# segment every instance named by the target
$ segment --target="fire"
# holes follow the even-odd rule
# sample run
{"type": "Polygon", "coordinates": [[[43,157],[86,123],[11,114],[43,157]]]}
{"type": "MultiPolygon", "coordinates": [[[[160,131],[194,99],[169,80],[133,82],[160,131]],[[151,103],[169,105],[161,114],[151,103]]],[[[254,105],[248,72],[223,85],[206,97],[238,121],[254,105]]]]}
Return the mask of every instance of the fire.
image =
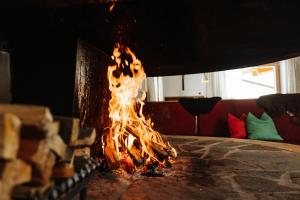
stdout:
{"type": "Polygon", "coordinates": [[[135,54],[127,47],[117,44],[114,49],[112,58],[117,64],[108,67],[109,90],[111,91],[111,98],[109,104],[109,116],[111,120],[111,127],[105,133],[103,137],[103,145],[104,153],[109,163],[110,167],[116,167],[125,163],[125,168],[130,171],[135,170],[136,166],[147,165],[154,163],[163,164],[173,160],[177,155],[176,151],[168,142],[164,141],[159,132],[155,131],[153,128],[153,124],[150,119],[147,120],[143,114],[144,101],[146,97],[146,93],[140,89],[146,77],[143,67],[140,60],[136,58],[135,54]]]}
{"type": "Polygon", "coordinates": [[[112,11],[114,8],[117,1],[118,0],[112,0],[110,5],[109,8],[109,12],[113,12],[112,11]]]}

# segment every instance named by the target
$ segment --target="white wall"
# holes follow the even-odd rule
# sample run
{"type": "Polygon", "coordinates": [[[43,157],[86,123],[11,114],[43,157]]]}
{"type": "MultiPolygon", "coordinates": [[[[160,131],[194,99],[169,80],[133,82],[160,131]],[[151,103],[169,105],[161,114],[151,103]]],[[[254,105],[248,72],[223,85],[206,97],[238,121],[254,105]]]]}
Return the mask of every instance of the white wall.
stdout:
{"type": "Polygon", "coordinates": [[[167,76],[163,77],[163,87],[164,95],[165,97],[184,96],[199,96],[200,91],[201,95],[205,95],[205,88],[206,88],[204,83],[202,83],[203,75],[201,74],[192,74],[190,75],[184,75],[184,90],[182,90],[182,77],[181,75],[177,76],[167,76]]]}

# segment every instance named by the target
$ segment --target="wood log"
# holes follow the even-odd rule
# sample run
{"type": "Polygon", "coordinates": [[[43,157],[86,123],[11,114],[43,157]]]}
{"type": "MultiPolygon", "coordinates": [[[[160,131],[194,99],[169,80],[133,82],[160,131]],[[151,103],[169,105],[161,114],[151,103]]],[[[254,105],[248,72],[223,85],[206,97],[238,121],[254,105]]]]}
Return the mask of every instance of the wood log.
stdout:
{"type": "Polygon", "coordinates": [[[48,139],[47,140],[49,147],[60,159],[64,160],[66,158],[67,154],[67,146],[59,135],[54,135],[48,139]]]}
{"type": "Polygon", "coordinates": [[[78,139],[72,142],[70,145],[75,147],[82,146],[91,146],[95,142],[96,136],[96,130],[94,128],[88,127],[84,127],[86,128],[81,128],[80,130],[78,139]]]}
{"type": "Polygon", "coordinates": [[[31,173],[32,173],[30,165],[20,160],[15,160],[11,161],[4,161],[0,162],[0,188],[1,200],[4,199],[2,200],[10,199],[12,189],[17,185],[25,183],[31,180],[31,173]]]}
{"type": "Polygon", "coordinates": [[[91,151],[89,147],[83,147],[85,148],[75,149],[74,151],[74,155],[75,159],[77,157],[83,157],[87,159],[89,159],[91,156],[91,151]]]}
{"type": "Polygon", "coordinates": [[[38,137],[43,138],[47,137],[51,129],[51,123],[53,122],[53,118],[51,114],[49,109],[46,107],[38,106],[22,105],[18,105],[0,104],[0,114],[3,113],[10,113],[14,114],[18,117],[19,117],[22,123],[21,132],[21,137],[24,138],[36,138],[38,137]]]}
{"type": "Polygon", "coordinates": [[[13,198],[16,199],[31,199],[42,198],[44,193],[50,188],[53,187],[54,183],[53,182],[49,182],[48,184],[41,186],[33,186],[29,184],[17,186],[13,189],[12,194],[13,198]]]}
{"type": "Polygon", "coordinates": [[[18,157],[30,163],[32,167],[32,177],[33,175],[32,183],[38,185],[44,185],[48,183],[51,176],[52,170],[53,165],[54,167],[55,161],[55,156],[51,151],[50,153],[50,149],[48,145],[48,141],[44,139],[43,140],[23,139],[22,138],[20,148],[18,153],[18,157]]]}
{"type": "Polygon", "coordinates": [[[67,163],[73,164],[74,158],[74,150],[75,152],[74,148],[68,146],[66,151],[66,155],[64,159],[62,160],[67,163]]]}
{"type": "Polygon", "coordinates": [[[14,114],[18,116],[22,122],[22,124],[27,125],[43,128],[49,124],[49,122],[53,122],[53,118],[49,109],[49,108],[41,106],[21,105],[20,105],[0,104],[0,113],[6,113],[8,112],[14,114]]]}
{"type": "Polygon", "coordinates": [[[115,149],[115,143],[113,137],[112,131],[110,129],[106,129],[108,130],[104,131],[103,140],[105,143],[104,150],[104,154],[106,158],[108,165],[109,168],[112,169],[118,168],[120,166],[119,157],[115,149]]]}
{"type": "Polygon", "coordinates": [[[50,152],[47,157],[46,162],[42,165],[32,164],[32,177],[31,184],[36,186],[45,185],[49,184],[52,173],[52,170],[55,163],[55,155],[51,152],[50,152]]]}
{"type": "Polygon", "coordinates": [[[166,149],[163,149],[165,148],[161,145],[152,141],[150,144],[149,142],[149,144],[153,151],[156,155],[159,160],[162,161],[166,159],[169,155],[169,154],[166,149]]]}
{"type": "Polygon", "coordinates": [[[75,118],[65,117],[59,116],[55,116],[54,119],[55,120],[60,122],[60,129],[59,134],[67,145],[77,140],[79,133],[79,119],[75,118]]]}
{"type": "Polygon", "coordinates": [[[62,161],[63,162],[56,163],[53,169],[52,178],[57,179],[63,179],[73,177],[74,173],[75,173],[73,165],[74,164],[66,163],[62,161]]]}
{"type": "Polygon", "coordinates": [[[20,139],[19,141],[20,136],[19,132],[21,123],[19,119],[19,118],[12,114],[6,113],[2,113],[4,114],[0,114],[0,158],[3,159],[16,159],[19,147],[20,139]]]}

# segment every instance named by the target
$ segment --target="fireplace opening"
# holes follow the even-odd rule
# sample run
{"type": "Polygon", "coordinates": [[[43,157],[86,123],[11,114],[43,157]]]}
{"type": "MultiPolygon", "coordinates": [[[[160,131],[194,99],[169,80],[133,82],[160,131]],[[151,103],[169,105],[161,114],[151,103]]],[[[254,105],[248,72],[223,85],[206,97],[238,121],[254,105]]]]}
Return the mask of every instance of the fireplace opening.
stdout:
{"type": "Polygon", "coordinates": [[[168,0],[164,1],[114,0],[65,1],[51,0],[30,0],[16,3],[7,0],[0,3],[0,199],[101,199],[299,199],[299,170],[300,114],[299,101],[300,49],[299,2],[284,2],[280,0],[220,1],[168,0]]]}

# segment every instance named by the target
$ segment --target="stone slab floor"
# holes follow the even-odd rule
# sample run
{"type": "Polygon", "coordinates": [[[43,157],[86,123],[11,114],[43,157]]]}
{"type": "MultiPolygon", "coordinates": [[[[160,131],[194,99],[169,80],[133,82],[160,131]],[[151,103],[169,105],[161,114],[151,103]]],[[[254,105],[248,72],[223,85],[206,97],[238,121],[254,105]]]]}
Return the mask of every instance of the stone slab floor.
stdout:
{"type": "Polygon", "coordinates": [[[165,177],[145,177],[137,174],[130,175],[120,170],[111,172],[106,172],[100,173],[93,178],[88,187],[88,193],[89,199],[118,199],[123,200],[140,199],[147,200],[192,199],[219,200],[224,199],[233,200],[262,199],[266,200],[273,199],[290,199],[300,200],[300,146],[281,143],[233,139],[228,138],[169,136],[169,141],[177,150],[179,154],[176,162],[165,177]]]}

